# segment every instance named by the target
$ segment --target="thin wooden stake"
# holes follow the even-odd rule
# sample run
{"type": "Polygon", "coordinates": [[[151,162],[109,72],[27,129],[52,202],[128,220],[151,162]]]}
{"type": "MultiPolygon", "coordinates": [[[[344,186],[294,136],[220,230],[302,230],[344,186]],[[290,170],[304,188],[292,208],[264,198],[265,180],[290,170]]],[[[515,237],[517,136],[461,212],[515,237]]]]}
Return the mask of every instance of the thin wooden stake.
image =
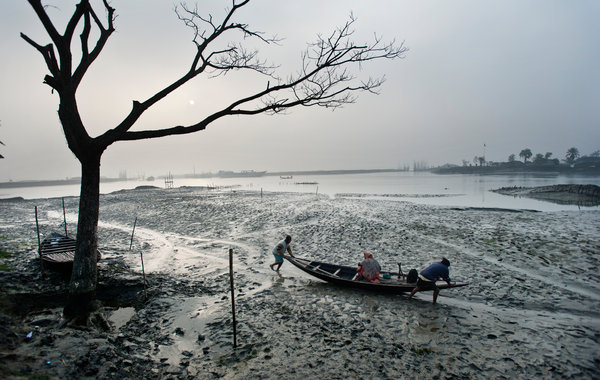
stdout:
{"type": "Polygon", "coordinates": [[[40,265],[42,273],[42,278],[44,278],[44,268],[42,259],[41,246],[40,232],[39,230],[38,215],[37,206],[35,206],[35,216],[37,233],[38,241],[38,250],[40,261],[40,265]]]}
{"type": "Polygon", "coordinates": [[[65,236],[69,237],[68,236],[67,226],[66,215],[64,199],[64,196],[62,199],[63,214],[64,222],[65,236]]]}
{"type": "Polygon", "coordinates": [[[233,327],[233,343],[235,349],[237,346],[237,327],[235,307],[234,285],[233,272],[233,249],[229,249],[229,256],[230,278],[231,295],[232,305],[233,327]]]}
{"type": "Polygon", "coordinates": [[[129,248],[131,251],[133,242],[135,228],[136,226],[137,220],[137,216],[134,221],[134,225],[133,227],[131,239],[130,244],[130,248],[129,248]]]}
{"type": "Polygon", "coordinates": [[[145,273],[143,257],[143,250],[140,250],[141,262],[142,266],[143,282],[144,294],[145,300],[147,300],[146,283],[145,273]]]}

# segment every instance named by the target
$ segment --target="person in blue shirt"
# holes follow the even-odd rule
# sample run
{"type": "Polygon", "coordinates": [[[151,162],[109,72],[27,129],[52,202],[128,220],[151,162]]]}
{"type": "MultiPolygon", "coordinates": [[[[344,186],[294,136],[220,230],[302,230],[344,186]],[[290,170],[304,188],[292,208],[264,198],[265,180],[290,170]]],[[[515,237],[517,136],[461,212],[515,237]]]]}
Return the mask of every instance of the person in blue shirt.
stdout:
{"type": "Polygon", "coordinates": [[[433,290],[433,304],[435,304],[439,293],[439,289],[436,284],[436,281],[443,280],[447,282],[450,287],[454,286],[450,283],[449,270],[450,263],[448,259],[442,258],[441,262],[434,263],[422,270],[418,276],[416,287],[411,292],[408,299],[411,299],[416,292],[427,290],[433,290]]]}

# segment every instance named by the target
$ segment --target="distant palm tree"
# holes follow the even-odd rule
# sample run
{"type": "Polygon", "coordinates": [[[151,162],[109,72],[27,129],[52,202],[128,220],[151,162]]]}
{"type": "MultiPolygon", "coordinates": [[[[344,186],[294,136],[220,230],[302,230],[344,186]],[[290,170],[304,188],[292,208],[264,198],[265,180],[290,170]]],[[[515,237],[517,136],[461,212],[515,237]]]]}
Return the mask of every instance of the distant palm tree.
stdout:
{"type": "Polygon", "coordinates": [[[529,148],[525,148],[527,149],[523,149],[519,154],[519,158],[520,157],[524,159],[524,163],[526,163],[528,159],[532,156],[532,152],[529,148]]]}
{"type": "Polygon", "coordinates": [[[568,150],[565,157],[568,164],[572,164],[576,159],[580,157],[580,155],[578,149],[574,147],[573,147],[569,149],[568,150]]]}

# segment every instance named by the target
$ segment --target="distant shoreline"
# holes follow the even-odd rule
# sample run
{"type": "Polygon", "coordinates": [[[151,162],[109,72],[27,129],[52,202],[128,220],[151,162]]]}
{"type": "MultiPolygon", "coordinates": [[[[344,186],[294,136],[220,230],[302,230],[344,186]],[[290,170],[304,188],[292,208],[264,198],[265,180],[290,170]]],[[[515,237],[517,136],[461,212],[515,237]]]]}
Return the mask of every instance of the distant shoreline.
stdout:
{"type": "MultiPolygon", "coordinates": [[[[0,182],[0,188],[12,188],[31,187],[52,186],[73,185],[77,185],[81,183],[81,178],[68,178],[70,179],[58,180],[28,180],[20,181],[0,182]]],[[[101,182],[112,182],[125,181],[128,179],[110,178],[101,178],[101,182]]]]}
{"type": "MultiPolygon", "coordinates": [[[[331,175],[354,174],[380,173],[391,172],[403,172],[406,170],[396,169],[368,169],[360,170],[327,170],[305,171],[294,171],[266,172],[263,176],[277,176],[310,175],[331,175]]],[[[28,180],[20,181],[0,182],[0,188],[40,187],[41,186],[55,186],[79,184],[82,178],[70,178],[61,180],[28,180]]],[[[219,173],[206,173],[202,174],[193,174],[173,175],[173,178],[220,178],[219,173]]],[[[137,180],[133,178],[116,178],[102,177],[100,181],[102,183],[137,180]]],[[[239,176],[240,179],[245,176],[239,176]]],[[[159,179],[164,177],[155,177],[159,179]]]]}
{"type": "Polygon", "coordinates": [[[600,176],[600,167],[588,167],[574,168],[567,166],[538,166],[532,165],[511,167],[506,165],[504,166],[463,166],[443,167],[433,168],[428,170],[435,174],[462,174],[485,175],[501,175],[524,174],[544,174],[567,175],[576,174],[594,176],[600,176]]]}
{"type": "MultiPolygon", "coordinates": [[[[575,175],[600,176],[600,169],[595,168],[579,169],[568,168],[571,170],[562,168],[558,171],[556,167],[551,170],[547,168],[523,167],[507,169],[507,168],[472,166],[465,167],[450,167],[446,168],[442,167],[416,171],[415,173],[429,172],[440,175],[451,174],[478,175],[516,175],[520,174],[527,175],[543,174],[548,175],[575,175]]],[[[272,176],[284,176],[329,175],[339,175],[381,173],[408,172],[404,169],[357,169],[343,170],[317,170],[265,172],[259,176],[267,177],[272,176]]],[[[59,180],[28,180],[20,181],[0,182],[0,189],[5,188],[40,187],[47,186],[78,185],[82,179],[78,177],[59,180]]],[[[216,173],[203,173],[201,174],[189,174],[173,175],[173,178],[216,178],[223,177],[216,173]]],[[[101,177],[101,183],[105,183],[138,180],[134,178],[119,178],[101,177]]],[[[244,178],[242,174],[239,178],[244,178]]],[[[164,177],[155,177],[161,179],[164,177]]]]}

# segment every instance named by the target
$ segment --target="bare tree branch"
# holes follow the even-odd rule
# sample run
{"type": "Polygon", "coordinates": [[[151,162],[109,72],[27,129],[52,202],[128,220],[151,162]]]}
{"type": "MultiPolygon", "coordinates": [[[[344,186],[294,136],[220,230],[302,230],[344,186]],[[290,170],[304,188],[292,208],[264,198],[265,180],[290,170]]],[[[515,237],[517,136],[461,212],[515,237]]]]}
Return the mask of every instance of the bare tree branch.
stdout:
{"type": "Polygon", "coordinates": [[[54,53],[54,49],[52,44],[50,44],[43,46],[37,43],[21,32],[21,37],[27,42],[31,45],[38,50],[44,59],[49,70],[52,76],[48,75],[45,76],[44,83],[48,84],[51,88],[56,89],[57,85],[55,78],[59,77],[60,73],[59,66],[54,53]]]}
{"type": "Polygon", "coordinates": [[[82,55],[81,60],[73,75],[73,79],[77,87],[88,69],[99,55],[111,35],[114,31],[114,15],[115,9],[110,6],[107,0],[102,0],[107,14],[107,27],[105,28],[93,9],[89,4],[86,13],[86,25],[90,25],[89,17],[93,18],[95,24],[100,31],[100,35],[94,47],[91,52],[88,52],[88,37],[85,33],[85,28],[81,35],[82,45],[82,55]]]}
{"type": "Polygon", "coordinates": [[[66,27],[63,36],[58,32],[46,12],[46,7],[42,5],[40,0],[28,0],[41,21],[53,43],[42,46],[21,32],[21,37],[41,53],[52,76],[45,76],[45,83],[60,92],[61,87],[69,83],[68,87],[75,91],[89,67],[101,52],[108,39],[114,30],[113,22],[114,18],[114,9],[108,4],[108,0],[103,0],[104,6],[107,13],[108,27],[105,29],[89,3],[89,0],[83,0],[78,4],[66,27]],[[83,27],[80,36],[82,58],[74,73],[72,73],[72,62],[71,43],[74,31],[83,18],[83,27]],[[89,39],[91,31],[91,18],[101,33],[92,51],[89,51],[89,39]],[[55,46],[58,52],[59,61],[56,57],[55,46]]]}
{"type": "MultiPolygon", "coordinates": [[[[222,75],[232,70],[252,70],[264,75],[271,76],[274,67],[256,60],[257,53],[247,51],[239,46],[231,45],[227,49],[208,51],[212,43],[220,37],[224,38],[225,32],[240,32],[246,37],[256,37],[266,43],[276,43],[278,39],[264,38],[260,32],[250,30],[248,25],[230,22],[236,11],[247,4],[250,0],[245,0],[238,3],[233,0],[233,5],[220,24],[214,24],[212,16],[203,17],[198,14],[197,8],[192,9],[184,4],[180,4],[181,10],[176,7],[176,12],[180,20],[193,29],[194,33],[194,40],[197,50],[188,72],[143,102],[134,101],[131,111],[123,121],[115,128],[107,131],[97,138],[104,144],[109,144],[115,141],[129,138],[122,135],[127,132],[146,110],[194,78],[203,73],[210,67],[213,71],[213,76],[222,75]]],[[[196,131],[198,127],[192,127],[189,132],[196,131]]]]}
{"type": "MultiPolygon", "coordinates": [[[[157,130],[137,131],[127,131],[117,140],[135,140],[161,137],[170,135],[191,133],[205,129],[207,125],[222,117],[234,115],[276,114],[297,106],[311,107],[315,106],[336,109],[356,101],[358,92],[364,91],[377,94],[386,77],[370,78],[365,81],[358,81],[350,71],[350,67],[355,64],[360,71],[362,63],[379,59],[387,59],[402,58],[407,49],[402,42],[398,47],[393,41],[385,45],[380,38],[375,35],[372,43],[358,45],[350,40],[354,33],[352,26],[356,20],[351,14],[349,21],[326,38],[319,36],[314,43],[310,44],[302,56],[301,68],[299,72],[285,81],[242,98],[197,123],[187,126],[177,126],[157,130]]],[[[196,56],[207,66],[215,70],[222,72],[238,69],[255,69],[250,62],[255,57],[234,46],[229,49],[217,51],[206,57],[196,56]]],[[[202,19],[194,14],[194,17],[186,18],[186,23],[193,23],[196,37],[204,35],[193,21],[198,18],[211,25],[213,34],[207,37],[200,37],[203,42],[199,44],[203,49],[207,49],[206,41],[214,41],[214,35],[223,27],[214,25],[211,18],[202,19]]]]}
{"type": "Polygon", "coordinates": [[[51,40],[55,42],[59,40],[60,36],[46,12],[46,8],[41,4],[41,0],[28,0],[28,1],[34,10],[51,39],[51,40]]]}
{"type": "MultiPolygon", "coordinates": [[[[300,69],[297,73],[283,80],[275,75],[276,65],[269,65],[259,59],[257,50],[247,50],[242,43],[231,43],[224,49],[211,49],[228,34],[238,32],[244,38],[254,38],[266,44],[277,43],[281,41],[275,37],[268,37],[244,24],[232,20],[239,9],[248,4],[250,0],[234,1],[220,24],[211,16],[200,16],[197,7],[192,8],[183,3],[175,8],[176,16],[186,25],[192,29],[196,52],[186,73],[144,101],[134,101],[130,112],[121,123],[95,139],[104,148],[118,140],[134,140],[197,132],[218,119],[230,115],[276,114],[297,106],[310,107],[314,106],[336,109],[356,101],[358,92],[364,91],[376,93],[386,78],[370,78],[365,81],[358,80],[351,69],[361,70],[363,62],[381,59],[401,58],[407,50],[402,43],[397,47],[395,41],[385,44],[375,35],[372,43],[356,44],[351,40],[354,33],[353,26],[356,20],[352,14],[346,23],[326,37],[319,35],[314,43],[310,44],[302,55],[300,69]],[[224,75],[233,70],[249,70],[275,80],[274,84],[239,99],[192,125],[168,127],[156,130],[129,131],[144,112],[191,80],[204,73],[211,77],[224,75]]],[[[60,67],[56,61],[52,44],[42,47],[23,34],[24,39],[41,52],[54,79],[46,76],[46,82],[57,89],[56,79],[62,74],[61,80],[70,80],[76,88],[114,30],[114,9],[108,4],[108,0],[102,0],[107,14],[107,27],[104,26],[87,0],[82,0],[78,5],[66,29],[64,36],[60,36],[54,29],[39,0],[29,0],[44,24],[55,45],[59,46],[60,67]],[[70,46],[71,35],[82,18],[83,28],[80,36],[82,56],[79,64],[72,77],[65,79],[66,55],[60,54],[64,46],[70,46]],[[99,31],[99,36],[93,49],[90,52],[89,39],[93,23],[99,31]]]]}

